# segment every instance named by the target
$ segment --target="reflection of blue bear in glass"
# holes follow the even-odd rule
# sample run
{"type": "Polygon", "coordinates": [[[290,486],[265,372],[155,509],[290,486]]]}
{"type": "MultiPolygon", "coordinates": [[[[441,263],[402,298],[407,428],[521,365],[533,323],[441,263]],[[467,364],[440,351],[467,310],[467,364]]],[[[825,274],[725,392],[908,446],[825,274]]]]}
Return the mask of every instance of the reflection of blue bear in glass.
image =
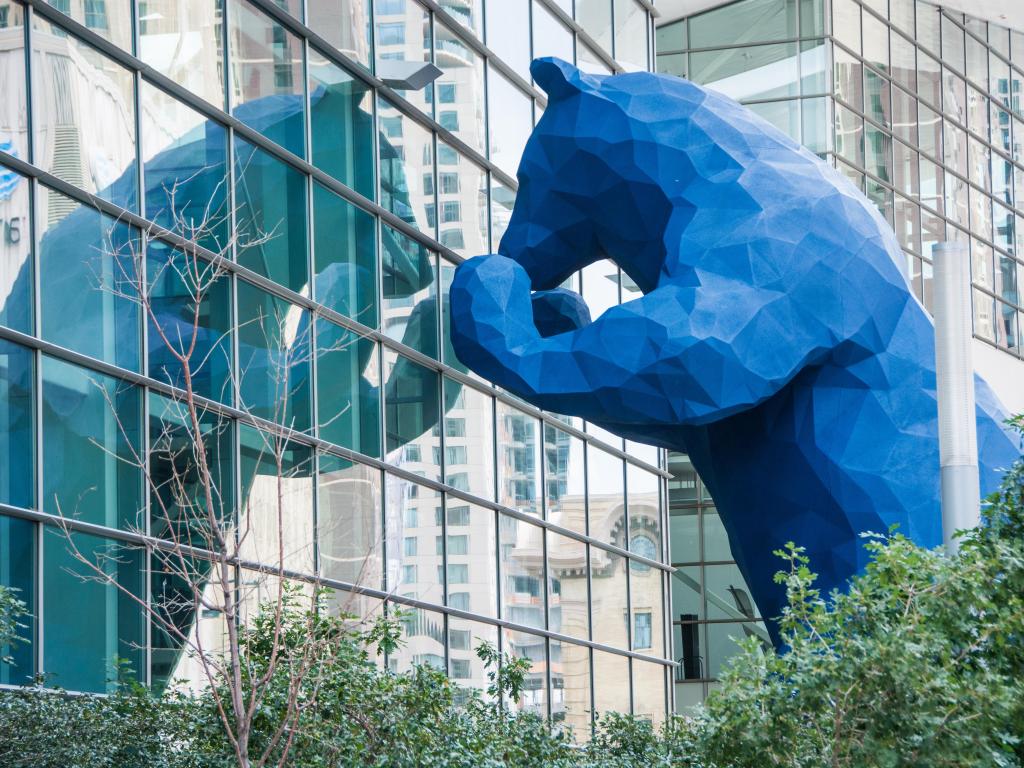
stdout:
{"type": "MultiPolygon", "coordinates": [[[[472,259],[458,269],[451,290],[453,345],[461,360],[477,372],[545,409],[580,416],[629,438],[687,451],[718,505],[738,563],[764,616],[780,615],[784,595],[772,578],[780,563],[771,553],[790,539],[807,547],[824,589],[840,586],[867,561],[858,533],[898,528],[924,546],[941,543],[933,325],[898,266],[903,257],[892,232],[871,203],[821,160],[735,102],[681,79],[647,74],[591,77],[554,58],[535,61],[531,72],[551,98],[521,161],[519,196],[499,254],[472,259]],[[581,299],[555,287],[581,267],[607,256],[615,261],[646,295],[590,320],[581,299]]],[[[990,490],[1018,453],[993,394],[978,380],[978,417],[983,489],[990,490]]]]}

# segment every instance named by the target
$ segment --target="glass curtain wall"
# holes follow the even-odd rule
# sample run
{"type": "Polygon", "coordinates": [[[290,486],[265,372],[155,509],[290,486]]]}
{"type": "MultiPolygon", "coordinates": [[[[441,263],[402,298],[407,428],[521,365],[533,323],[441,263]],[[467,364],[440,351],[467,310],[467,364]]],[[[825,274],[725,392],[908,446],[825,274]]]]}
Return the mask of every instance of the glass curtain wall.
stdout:
{"type": "MultiPolygon", "coordinates": [[[[223,520],[249,532],[244,557],[273,566],[278,515],[287,520],[286,564],[301,582],[320,580],[341,590],[332,605],[363,617],[405,606],[407,644],[385,663],[397,671],[415,662],[438,665],[464,685],[485,689],[487,675],[472,650],[484,639],[532,662],[524,705],[588,738],[596,706],[663,719],[670,703],[662,460],[658,451],[641,449],[581,422],[538,411],[467,373],[451,352],[446,289],[461,258],[496,250],[515,199],[518,158],[546,100],[529,79],[529,57],[553,54],[619,71],[651,66],[650,6],[637,0],[574,4],[555,0],[441,1],[438,9],[409,0],[313,0],[309,2],[151,0],[114,6],[62,4],[30,9],[16,0],[0,0],[0,432],[6,448],[0,474],[0,582],[18,587],[38,618],[0,682],[20,682],[40,673],[55,685],[86,692],[107,690],[116,658],[129,659],[116,672],[156,686],[202,684],[198,668],[175,640],[117,591],[75,581],[72,547],[101,561],[133,594],[174,597],[183,586],[154,560],[147,586],[141,552],[124,548],[131,532],[175,536],[188,506],[203,503],[188,454],[181,354],[191,339],[204,363],[192,372],[223,520]],[[390,59],[434,62],[444,74],[422,90],[377,92],[369,73],[390,59]],[[57,514],[94,527],[68,542],[54,525],[57,514]],[[156,487],[149,487],[141,466],[147,458],[156,487]],[[43,171],[60,180],[59,190],[38,177],[43,171]],[[42,512],[51,522],[29,522],[29,511],[42,512]],[[140,289],[155,313],[139,310],[140,289]],[[614,610],[590,621],[601,604],[614,610]]],[[[182,613],[170,619],[211,648],[224,641],[223,617],[182,613]]],[[[247,613],[272,590],[256,570],[239,570],[247,613]]],[[[615,265],[604,265],[593,283],[614,293],[594,299],[607,307],[623,299],[615,265]]]]}

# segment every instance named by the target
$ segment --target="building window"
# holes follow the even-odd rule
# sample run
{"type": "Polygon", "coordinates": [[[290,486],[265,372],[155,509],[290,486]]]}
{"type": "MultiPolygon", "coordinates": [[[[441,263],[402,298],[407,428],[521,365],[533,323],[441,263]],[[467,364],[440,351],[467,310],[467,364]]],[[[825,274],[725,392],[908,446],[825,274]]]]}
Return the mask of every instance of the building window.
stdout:
{"type": "Polygon", "coordinates": [[[461,205],[459,201],[445,201],[442,205],[442,223],[451,223],[461,221],[461,205]]]}
{"type": "Polygon", "coordinates": [[[449,527],[454,526],[468,526],[470,523],[470,509],[468,505],[463,506],[448,507],[447,520],[449,527]]]}
{"type": "Polygon", "coordinates": [[[457,165],[459,162],[459,155],[454,149],[442,143],[439,143],[437,154],[439,165],[457,165]]]}
{"type": "Polygon", "coordinates": [[[470,610],[470,594],[467,592],[458,592],[449,594],[449,607],[459,610],[468,611],[470,610]]]}
{"type": "Polygon", "coordinates": [[[452,83],[447,83],[445,84],[440,84],[437,86],[439,102],[445,104],[451,104],[456,102],[456,84],[452,83]]]}
{"type": "Polygon", "coordinates": [[[109,29],[109,23],[107,15],[105,0],[85,0],[85,23],[88,28],[93,29],[105,30],[109,29]]]}
{"type": "Polygon", "coordinates": [[[469,583],[468,564],[448,564],[448,584],[465,584],[469,583]]]}
{"type": "Polygon", "coordinates": [[[400,116],[383,116],[380,118],[381,124],[381,129],[385,136],[390,139],[399,139],[403,137],[403,118],[400,116]]]}
{"type": "Polygon", "coordinates": [[[648,611],[634,613],[633,638],[633,649],[636,650],[652,648],[652,613],[648,611]]]}
{"type": "Polygon", "coordinates": [[[465,437],[465,419],[461,418],[447,418],[445,424],[445,434],[447,438],[460,437],[465,437]]]}
{"type": "Polygon", "coordinates": [[[447,446],[445,451],[446,455],[446,460],[449,465],[463,465],[468,463],[467,447],[460,445],[458,446],[447,446]]]}
{"type": "Polygon", "coordinates": [[[439,113],[438,121],[443,128],[452,132],[458,132],[459,128],[459,121],[457,111],[451,110],[444,110],[439,113]]]}
{"type": "Polygon", "coordinates": [[[380,46],[391,45],[404,45],[405,41],[405,22],[389,22],[378,24],[378,42],[380,46]]]}
{"type": "Polygon", "coordinates": [[[460,190],[460,178],[457,172],[441,172],[439,175],[439,185],[441,194],[457,194],[460,190]]]}
{"type": "Polygon", "coordinates": [[[460,534],[458,535],[448,535],[448,556],[468,555],[468,534],[460,534]]]}
{"type": "Polygon", "coordinates": [[[451,675],[453,679],[461,679],[463,680],[471,678],[471,665],[469,660],[461,659],[452,659],[451,664],[451,675]]]}
{"type": "Polygon", "coordinates": [[[409,537],[405,537],[403,541],[403,554],[408,557],[415,556],[417,555],[418,547],[418,538],[414,536],[409,537]]]}
{"type": "Polygon", "coordinates": [[[453,250],[457,250],[465,248],[465,240],[463,231],[460,229],[449,229],[441,232],[440,241],[443,245],[453,250]]]}

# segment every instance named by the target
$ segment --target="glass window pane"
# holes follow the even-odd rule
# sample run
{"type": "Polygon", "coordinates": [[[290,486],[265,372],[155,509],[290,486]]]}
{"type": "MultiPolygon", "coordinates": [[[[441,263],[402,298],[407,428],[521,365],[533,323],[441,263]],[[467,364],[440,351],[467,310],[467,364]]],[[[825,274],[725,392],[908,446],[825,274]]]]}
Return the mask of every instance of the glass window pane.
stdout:
{"type": "Polygon", "coordinates": [[[239,387],[240,405],[254,415],[302,431],[310,428],[310,405],[309,372],[310,362],[309,313],[242,280],[237,280],[238,319],[239,387]]]}
{"type": "MultiPolygon", "coordinates": [[[[32,249],[31,210],[29,192],[29,180],[0,164],[0,292],[5,297],[0,306],[0,324],[25,333],[32,333],[34,292],[32,249]]],[[[3,129],[0,127],[0,150],[17,155],[10,139],[6,141],[6,150],[3,129]]]]}
{"type": "MultiPolygon", "coordinates": [[[[28,521],[0,515],[0,584],[14,591],[14,596],[25,604],[28,612],[35,615],[38,611],[35,605],[36,592],[35,588],[36,568],[35,557],[36,547],[35,536],[36,526],[28,521]]],[[[24,626],[16,631],[19,642],[12,645],[0,645],[0,657],[10,657],[10,663],[0,664],[0,685],[30,684],[35,673],[35,619],[30,614],[17,620],[24,626]]]]}
{"type": "Polygon", "coordinates": [[[579,533],[586,533],[585,474],[584,441],[546,423],[544,427],[545,479],[545,501],[547,518],[552,522],[579,533]]]}
{"type": "MultiPolygon", "coordinates": [[[[390,59],[410,62],[431,62],[432,46],[430,14],[415,0],[382,0],[374,3],[374,15],[376,19],[376,70],[378,76],[386,76],[390,59]]],[[[432,113],[433,97],[433,83],[418,91],[398,90],[401,95],[428,115],[432,113]]]]}
{"type": "Polygon", "coordinates": [[[703,597],[701,583],[701,569],[697,566],[686,566],[677,568],[671,575],[671,592],[673,615],[673,621],[695,621],[704,617],[703,597]]]}
{"type": "Polygon", "coordinates": [[[716,678],[720,677],[729,660],[740,653],[739,642],[751,636],[757,637],[766,647],[771,643],[768,634],[762,622],[747,622],[743,623],[728,623],[708,624],[706,628],[708,640],[708,673],[710,677],[716,678]]]}
{"type": "Polygon", "coordinates": [[[302,45],[299,39],[244,0],[231,0],[229,7],[229,49],[232,63],[231,94],[232,113],[242,122],[288,150],[300,156],[305,155],[305,108],[302,45]]]}
{"type": "Polygon", "coordinates": [[[497,436],[498,496],[499,503],[525,513],[537,515],[541,514],[541,479],[540,456],[541,446],[540,423],[536,417],[530,416],[505,403],[497,401],[497,436]]]}
{"type": "Polygon", "coordinates": [[[150,532],[161,539],[187,541],[198,547],[209,548],[217,534],[210,520],[206,496],[208,480],[213,501],[213,513],[223,532],[227,532],[234,519],[234,440],[233,421],[201,408],[198,413],[201,438],[196,440],[187,403],[167,398],[151,392],[149,396],[149,469],[146,481],[150,495],[150,532]],[[208,470],[200,470],[200,446],[208,470]]]}
{"type": "Polygon", "coordinates": [[[113,691],[121,681],[144,678],[146,631],[144,613],[132,596],[144,596],[143,551],[118,545],[111,540],[84,534],[72,534],[69,541],[62,530],[46,527],[44,536],[42,621],[45,627],[43,638],[43,668],[48,684],[74,691],[101,693],[113,691]],[[98,574],[71,554],[75,549],[103,575],[98,574]],[[111,580],[132,594],[126,594],[112,584],[98,582],[97,578],[111,580]],[[81,576],[92,576],[94,580],[83,580],[81,576]]]}
{"type": "Polygon", "coordinates": [[[402,596],[423,600],[441,605],[443,601],[442,551],[437,546],[438,537],[443,536],[441,494],[427,487],[390,475],[386,475],[386,484],[387,576],[388,590],[402,596]]]}
{"type": "Polygon", "coordinates": [[[502,618],[517,624],[541,629],[545,628],[544,565],[543,555],[544,533],[542,528],[506,515],[501,514],[499,518],[499,545],[501,561],[502,595],[502,618]]]}
{"type": "Polygon", "coordinates": [[[596,538],[627,548],[625,527],[624,466],[623,460],[589,444],[587,452],[587,465],[590,535],[596,538]]]}
{"type": "Polygon", "coordinates": [[[635,561],[631,561],[629,571],[630,595],[633,618],[631,629],[632,649],[659,657],[664,656],[663,619],[663,571],[635,561]]]}
{"type": "Polygon", "coordinates": [[[437,307],[436,256],[423,245],[386,225],[382,225],[382,255],[383,331],[390,337],[426,355],[437,358],[438,354],[438,324],[437,307]]]}
{"type": "MultiPolygon", "coordinates": [[[[318,489],[319,496],[317,542],[320,561],[319,574],[326,578],[377,589],[383,589],[383,541],[382,476],[380,470],[356,463],[328,454],[319,454],[318,489]]],[[[344,603],[349,594],[341,593],[338,597],[344,603]]]]}
{"type": "Polygon", "coordinates": [[[141,476],[138,456],[141,449],[141,407],[137,388],[126,383],[44,355],[42,365],[43,510],[110,527],[141,528],[144,524],[141,518],[141,476]]]}
{"type": "Polygon", "coordinates": [[[326,40],[349,57],[369,69],[372,47],[372,28],[370,22],[370,0],[311,0],[307,5],[307,24],[326,40]]]}
{"type": "Polygon", "coordinates": [[[591,545],[590,550],[590,561],[593,632],[592,638],[595,642],[623,649],[629,649],[628,630],[627,579],[627,559],[617,554],[591,545]]]}
{"type": "Polygon", "coordinates": [[[440,440],[438,426],[440,406],[440,374],[390,350],[384,350],[386,443],[386,457],[389,462],[434,480],[440,480],[441,469],[440,440]]]}
{"type": "Polygon", "coordinates": [[[308,295],[307,178],[303,173],[241,139],[236,138],[235,159],[236,184],[237,258],[240,264],[294,291],[308,295]]]}
{"type": "Polygon", "coordinates": [[[507,186],[492,178],[491,201],[491,239],[490,252],[497,252],[501,239],[505,232],[509,223],[516,196],[516,192],[507,186]]]}
{"type": "Polygon", "coordinates": [[[707,565],[704,570],[704,585],[709,619],[739,619],[759,617],[760,613],[740,572],[737,565],[707,565]]]}
{"type": "Polygon", "coordinates": [[[589,639],[587,564],[587,545],[569,537],[547,530],[549,630],[554,632],[582,639],[589,639]]]}
{"type": "Polygon", "coordinates": [[[139,277],[135,272],[140,260],[138,232],[91,207],[82,205],[53,190],[40,187],[37,196],[37,216],[40,223],[40,257],[41,335],[48,340],[74,350],[132,370],[139,368],[140,318],[136,293],[139,277]]]}
{"type": "Polygon", "coordinates": [[[458,489],[492,501],[495,497],[494,442],[494,401],[492,397],[471,387],[465,386],[448,377],[444,377],[445,399],[444,435],[445,441],[445,482],[458,489]]]}
{"type": "Polygon", "coordinates": [[[673,564],[689,562],[696,562],[700,560],[700,545],[698,527],[698,512],[696,508],[688,509],[683,508],[679,509],[673,508],[671,512],[670,525],[670,538],[671,560],[673,564]]]}
{"type": "MultiPolygon", "coordinates": [[[[24,45],[24,9],[17,3],[11,3],[6,6],[4,42],[4,66],[3,85],[4,97],[0,104],[0,151],[28,160],[27,136],[28,132],[28,92],[26,88],[24,45]]],[[[0,173],[0,200],[4,200],[8,186],[12,185],[6,170],[0,173]]]]}
{"type": "Polygon", "coordinates": [[[457,609],[497,618],[497,547],[495,511],[470,504],[449,496],[446,500],[448,511],[447,539],[448,605],[457,609]]]}
{"type": "Polygon", "coordinates": [[[612,50],[612,0],[575,0],[575,11],[576,19],[584,29],[609,55],[612,50]]]}
{"type": "Polygon", "coordinates": [[[436,104],[435,113],[439,123],[482,154],[486,151],[485,111],[482,107],[485,95],[483,58],[474,52],[459,36],[439,22],[435,20],[435,63],[444,73],[435,81],[438,95],[445,94],[445,102],[436,104]],[[447,98],[453,88],[455,92],[453,98],[447,98]]]}
{"type": "Polygon", "coordinates": [[[436,212],[434,189],[433,135],[381,97],[378,102],[378,112],[380,119],[380,204],[414,227],[431,234],[436,230],[436,212]]]}
{"type": "MultiPolygon", "coordinates": [[[[162,561],[160,554],[154,553],[151,560],[151,604],[160,617],[151,619],[151,648],[150,669],[152,689],[162,694],[173,682],[175,690],[199,691],[208,688],[208,676],[197,654],[187,651],[180,637],[167,629],[161,621],[167,621],[188,635],[191,642],[201,640],[206,654],[224,653],[228,646],[228,629],[224,611],[214,608],[205,608],[197,613],[192,607],[195,592],[191,585],[179,576],[180,561],[162,561]]],[[[211,568],[210,564],[195,560],[189,563],[200,577],[211,568]]],[[[208,596],[223,603],[224,591],[213,590],[208,596]]]]}
{"type": "Polygon", "coordinates": [[[885,72],[889,67],[889,29],[881,20],[869,13],[863,13],[863,56],[867,63],[885,72]]]}
{"type": "Polygon", "coordinates": [[[250,561],[310,574],[314,571],[313,468],[312,449],[242,423],[239,427],[241,496],[239,530],[242,540],[240,551],[243,558],[250,561]]]}
{"type": "Polygon", "coordinates": [[[210,2],[191,2],[184,9],[179,0],[147,0],[139,9],[139,55],[142,60],[175,82],[220,108],[224,106],[224,71],[222,27],[222,0],[210,2]]]}
{"type": "Polygon", "coordinates": [[[439,140],[438,149],[438,204],[440,212],[440,243],[466,258],[487,253],[487,211],[488,207],[486,171],[439,140]]]}
{"type": "Polygon", "coordinates": [[[390,614],[399,614],[402,631],[402,642],[396,651],[387,657],[388,668],[394,673],[399,674],[411,671],[414,665],[430,666],[441,671],[445,671],[445,616],[437,612],[395,603],[389,603],[388,608],[390,614]]]}
{"type": "MultiPolygon", "coordinates": [[[[747,0],[746,2],[727,5],[690,18],[690,36],[694,47],[711,47],[772,40],[795,38],[797,34],[797,3],[793,0],[747,0]]],[[[836,5],[837,13],[840,6],[838,1],[836,5]]]]}
{"type": "Polygon", "coordinates": [[[380,457],[380,373],[377,346],[373,341],[324,319],[316,319],[316,330],[318,395],[317,399],[319,435],[322,439],[376,458],[380,457]]]}
{"type": "Polygon", "coordinates": [[[486,12],[487,44],[494,53],[526,80],[530,79],[529,68],[531,57],[530,47],[523,43],[530,38],[530,11],[529,0],[486,0],[486,12]]]}
{"type": "Polygon", "coordinates": [[[649,721],[656,728],[663,724],[666,718],[666,696],[665,692],[666,676],[666,667],[658,664],[642,662],[638,660],[633,660],[632,665],[633,679],[634,713],[638,718],[649,721]]]}
{"type": "Polygon", "coordinates": [[[86,0],[82,3],[74,3],[58,0],[46,0],[53,6],[100,36],[129,53],[132,53],[132,4],[123,0],[86,0]]]}
{"type": "Polygon", "coordinates": [[[476,650],[482,642],[496,647],[498,642],[498,630],[494,625],[471,621],[453,616],[448,616],[449,636],[450,676],[460,687],[453,690],[456,706],[464,706],[469,701],[468,688],[478,691],[486,701],[491,700],[486,691],[490,684],[488,671],[476,654],[476,650]]]}
{"type": "Polygon", "coordinates": [[[661,531],[660,480],[658,476],[631,463],[627,463],[627,503],[629,515],[629,531],[630,535],[629,550],[652,560],[661,561],[661,531]]]}
{"type": "Polygon", "coordinates": [[[553,56],[572,63],[574,59],[573,35],[560,21],[537,0],[533,0],[532,7],[533,41],[533,58],[553,56]]]}
{"type": "MultiPolygon", "coordinates": [[[[615,59],[628,71],[646,71],[648,67],[648,17],[646,9],[633,0],[615,0],[614,7],[615,33],[615,59]]],[[[795,19],[795,10],[792,17],[795,19]]]]}
{"type": "Polygon", "coordinates": [[[215,121],[204,119],[201,114],[143,80],[141,90],[142,152],[145,186],[145,216],[158,224],[218,253],[228,248],[230,219],[228,197],[227,130],[215,121]]]}
{"type": "Polygon", "coordinates": [[[547,715],[548,708],[547,685],[547,671],[549,667],[547,658],[546,639],[540,636],[506,629],[502,633],[503,651],[517,658],[528,660],[530,664],[525,676],[523,689],[519,702],[513,702],[506,699],[505,705],[510,711],[528,713],[544,719],[547,715]]]}
{"type": "Polygon", "coordinates": [[[147,245],[148,299],[153,312],[147,313],[149,353],[148,357],[149,375],[157,380],[186,389],[182,358],[187,358],[191,378],[190,387],[197,395],[228,403],[232,402],[231,351],[231,282],[229,277],[198,257],[178,250],[161,241],[152,240],[147,245]]]}
{"type": "Polygon", "coordinates": [[[130,71],[37,15],[33,27],[33,56],[32,60],[34,153],[35,164],[62,179],[115,204],[131,210],[137,209],[137,187],[134,77],[130,71]]]}
{"type": "Polygon", "coordinates": [[[375,196],[372,93],[366,85],[311,48],[309,56],[309,91],[311,119],[312,164],[370,199],[375,196]]]}
{"type": "Polygon", "coordinates": [[[532,100],[510,81],[499,73],[492,70],[488,80],[488,103],[490,142],[490,158],[494,164],[511,176],[516,175],[523,150],[533,129],[532,100]]]}
{"type": "Polygon", "coordinates": [[[592,698],[590,675],[590,649],[584,646],[551,638],[549,644],[551,660],[552,716],[553,723],[557,726],[567,729],[579,743],[584,743],[591,738],[591,722],[592,698]]]}
{"type": "Polygon", "coordinates": [[[690,79],[739,100],[767,99],[798,95],[799,89],[797,58],[797,46],[793,44],[778,44],[741,48],[694,52],[690,54],[690,79]]]}
{"type": "Polygon", "coordinates": [[[35,495],[34,476],[34,414],[33,399],[34,367],[32,351],[11,342],[0,341],[0,457],[0,503],[27,508],[32,507],[35,495]]]}
{"type": "Polygon", "coordinates": [[[369,327],[377,327],[377,271],[376,246],[377,230],[375,217],[315,182],[313,188],[314,253],[316,275],[315,282],[315,297],[318,302],[369,327]]]}
{"type": "Polygon", "coordinates": [[[628,693],[630,689],[630,658],[601,651],[593,650],[594,679],[594,712],[599,717],[611,712],[628,713],[629,707],[628,693]]]}

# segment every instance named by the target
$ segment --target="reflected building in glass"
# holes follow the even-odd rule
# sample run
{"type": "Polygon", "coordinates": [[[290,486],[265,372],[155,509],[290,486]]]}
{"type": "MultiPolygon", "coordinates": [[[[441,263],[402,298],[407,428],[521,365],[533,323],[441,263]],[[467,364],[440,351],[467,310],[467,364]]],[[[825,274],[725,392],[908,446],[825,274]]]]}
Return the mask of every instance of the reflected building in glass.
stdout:
{"type": "MultiPolygon", "coordinates": [[[[669,9],[679,4],[666,0],[656,33],[658,71],[686,77],[737,99],[836,167],[869,197],[892,226],[905,253],[907,276],[914,292],[928,309],[932,304],[932,248],[941,241],[965,243],[971,255],[976,365],[1011,410],[1024,410],[1019,382],[1024,378],[1024,301],[1022,297],[1024,232],[1024,30],[1015,30],[922,0],[749,0],[687,4],[685,18],[669,9]]],[[[702,700],[740,639],[752,635],[767,641],[761,618],[735,565],[712,500],[684,455],[671,455],[669,488],[674,650],[677,708],[702,700]]]]}
{"type": "MultiPolygon", "coordinates": [[[[0,583],[19,588],[34,617],[12,665],[0,666],[0,683],[25,683],[37,674],[68,690],[103,692],[116,657],[127,659],[134,677],[156,688],[201,686],[202,673],[172,634],[111,587],[80,581],[56,517],[66,515],[82,552],[98,552],[143,533],[168,540],[196,483],[159,444],[183,445],[193,429],[179,405],[185,378],[177,356],[192,289],[180,268],[189,253],[222,265],[193,318],[202,365],[192,383],[205,405],[201,425],[223,508],[246,537],[237,576],[247,616],[276,586],[257,566],[276,565],[276,504],[284,511],[284,563],[295,582],[333,586],[332,608],[361,617],[400,610],[405,643],[381,663],[398,672],[415,663],[435,664],[464,686],[486,689],[486,672],[473,650],[483,640],[532,662],[522,707],[549,717],[586,739],[597,711],[632,711],[659,722],[672,707],[665,457],[573,419],[540,412],[464,370],[449,346],[447,288],[461,258],[496,250],[515,200],[518,158],[546,100],[529,78],[530,58],[554,53],[596,73],[648,69],[653,63],[653,7],[645,0],[287,0],[137,0],[133,2],[0,0],[0,583]],[[383,61],[433,61],[443,74],[421,91],[393,91],[374,75],[383,61]],[[284,444],[267,440],[272,425],[288,428],[284,444]],[[140,284],[123,278],[138,264],[144,271],[140,284]],[[140,308],[138,284],[154,312],[140,308]]],[[[176,574],[136,549],[110,565],[120,583],[145,600],[172,600],[184,588],[176,574]]],[[[597,310],[629,299],[632,290],[606,261],[572,279],[597,310]]],[[[224,642],[226,619],[215,611],[181,611],[168,618],[178,630],[214,649],[224,642]]]]}

